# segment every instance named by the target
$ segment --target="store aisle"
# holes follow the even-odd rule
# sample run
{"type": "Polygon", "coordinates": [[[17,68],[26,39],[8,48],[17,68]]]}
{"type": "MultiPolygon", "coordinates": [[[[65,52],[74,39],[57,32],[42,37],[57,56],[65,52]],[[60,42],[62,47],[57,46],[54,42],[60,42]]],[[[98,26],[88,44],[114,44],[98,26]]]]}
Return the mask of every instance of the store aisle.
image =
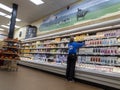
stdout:
{"type": "Polygon", "coordinates": [[[87,85],[76,82],[69,82],[65,80],[65,79],[58,76],[57,76],[36,70],[25,67],[20,66],[18,72],[13,72],[1,71],[0,69],[0,90],[103,90],[92,86],[87,85]]]}

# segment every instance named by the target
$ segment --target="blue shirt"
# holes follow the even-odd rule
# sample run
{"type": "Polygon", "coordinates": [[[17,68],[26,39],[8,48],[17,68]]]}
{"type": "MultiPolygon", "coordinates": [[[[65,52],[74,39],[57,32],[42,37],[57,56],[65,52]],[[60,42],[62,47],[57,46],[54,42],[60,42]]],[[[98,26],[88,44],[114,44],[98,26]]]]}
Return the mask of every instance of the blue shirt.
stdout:
{"type": "Polygon", "coordinates": [[[82,47],[82,46],[86,44],[84,42],[80,43],[74,42],[70,42],[68,45],[68,50],[69,48],[68,53],[69,54],[76,54],[78,48],[82,47]]]}

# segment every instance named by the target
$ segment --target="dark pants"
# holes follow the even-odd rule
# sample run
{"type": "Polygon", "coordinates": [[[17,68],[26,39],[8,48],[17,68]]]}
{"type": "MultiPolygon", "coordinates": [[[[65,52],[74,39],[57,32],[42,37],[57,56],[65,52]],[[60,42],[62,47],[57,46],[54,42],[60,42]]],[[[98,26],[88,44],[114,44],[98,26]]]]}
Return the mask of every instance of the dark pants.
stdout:
{"type": "Polygon", "coordinates": [[[67,58],[67,63],[66,76],[67,80],[73,80],[75,75],[75,67],[77,58],[76,54],[69,54],[67,58]]]}

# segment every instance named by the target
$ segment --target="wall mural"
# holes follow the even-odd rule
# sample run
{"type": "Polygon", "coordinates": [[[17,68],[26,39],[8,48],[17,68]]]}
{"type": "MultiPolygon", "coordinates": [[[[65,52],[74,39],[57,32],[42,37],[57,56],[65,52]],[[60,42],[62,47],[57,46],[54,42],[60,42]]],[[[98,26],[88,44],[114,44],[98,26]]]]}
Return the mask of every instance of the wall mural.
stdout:
{"type": "Polygon", "coordinates": [[[30,38],[36,37],[37,31],[37,27],[35,26],[28,25],[27,27],[25,39],[30,38]]]}
{"type": "Polygon", "coordinates": [[[55,14],[48,17],[49,18],[44,19],[39,28],[40,31],[46,31],[53,30],[65,27],[76,24],[76,23],[89,20],[98,18],[106,15],[112,13],[116,12],[120,10],[120,0],[85,0],[81,2],[73,5],[71,6],[69,6],[65,9],[55,14]]]}

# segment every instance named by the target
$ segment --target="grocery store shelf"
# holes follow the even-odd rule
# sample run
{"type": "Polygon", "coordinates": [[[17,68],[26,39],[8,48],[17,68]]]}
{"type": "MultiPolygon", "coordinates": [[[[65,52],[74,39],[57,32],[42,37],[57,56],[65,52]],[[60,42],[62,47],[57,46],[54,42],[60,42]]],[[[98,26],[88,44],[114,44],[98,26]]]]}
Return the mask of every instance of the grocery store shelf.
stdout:
{"type": "Polygon", "coordinates": [[[18,55],[18,53],[15,53],[3,52],[3,54],[7,54],[14,55],[18,55]]]}
{"type": "Polygon", "coordinates": [[[68,55],[68,53],[60,53],[52,52],[54,53],[50,52],[32,52],[28,53],[21,53],[24,54],[56,54],[54,55],[58,54],[59,56],[59,54],[68,55]]]}
{"type": "Polygon", "coordinates": [[[120,57],[120,55],[118,53],[117,55],[113,54],[107,54],[109,55],[103,54],[78,54],[76,55],[83,56],[108,56],[112,57],[110,56],[115,57],[120,57]]]}
{"type": "Polygon", "coordinates": [[[100,37],[95,38],[95,37],[91,39],[92,38],[83,39],[89,41],[91,40],[95,40],[106,39],[119,38],[120,38],[120,36],[114,36],[112,37],[104,37],[98,38],[100,37]]]}
{"type": "MultiPolygon", "coordinates": [[[[82,68],[76,67],[75,77],[78,79],[80,79],[96,83],[112,87],[120,89],[120,73],[113,73],[107,72],[103,72],[96,70],[91,70],[82,68]]],[[[61,75],[65,75],[66,69],[66,65],[57,64],[53,63],[43,63],[39,61],[33,61],[27,60],[29,61],[19,61],[19,64],[22,65],[38,69],[43,70],[50,72],[56,73],[61,75]]]]}
{"type": "Polygon", "coordinates": [[[57,44],[64,43],[68,43],[69,41],[64,42],[66,41],[63,42],[63,41],[59,42],[55,42],[43,43],[39,45],[51,44],[57,44]]]}
{"type": "Polygon", "coordinates": [[[3,46],[3,48],[8,48],[19,49],[18,47],[7,46],[3,46]]]}
{"type": "Polygon", "coordinates": [[[31,50],[44,49],[68,49],[68,47],[41,47],[37,48],[20,48],[22,49],[27,50],[31,50]]]}
{"type": "Polygon", "coordinates": [[[119,47],[120,45],[120,44],[114,44],[112,45],[95,45],[87,46],[83,46],[86,48],[99,47],[119,47]]]}

